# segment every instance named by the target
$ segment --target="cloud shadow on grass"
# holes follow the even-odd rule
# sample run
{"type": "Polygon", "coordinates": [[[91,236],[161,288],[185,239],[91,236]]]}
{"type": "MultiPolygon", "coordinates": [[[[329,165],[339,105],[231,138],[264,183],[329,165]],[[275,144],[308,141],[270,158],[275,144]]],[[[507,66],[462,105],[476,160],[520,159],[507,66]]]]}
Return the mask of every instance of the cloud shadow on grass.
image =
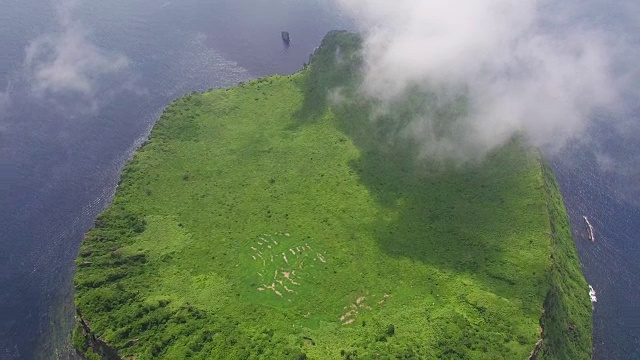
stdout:
{"type": "MultiPolygon", "coordinates": [[[[482,281],[488,289],[505,297],[524,296],[531,291],[531,286],[543,286],[529,283],[544,278],[542,272],[535,276],[527,268],[528,259],[513,261],[519,250],[530,245],[530,239],[545,239],[539,224],[546,226],[546,209],[541,196],[540,184],[534,184],[531,172],[536,170],[536,163],[529,150],[518,140],[513,140],[503,148],[491,152],[481,161],[456,162],[430,158],[423,156],[420,142],[408,132],[412,118],[424,110],[426,95],[418,93],[398,103],[397,107],[378,112],[375,100],[363,98],[357,90],[358,73],[333,54],[345,45],[338,41],[324,41],[320,51],[316,55],[312,66],[298,83],[305,97],[301,108],[295,116],[296,126],[320,120],[330,108],[341,131],[350,138],[362,155],[349,164],[377,203],[395,215],[390,218],[381,218],[370,228],[381,250],[394,257],[404,257],[453,273],[467,273],[482,281]],[[337,77],[328,79],[325,74],[332,74],[337,65],[337,77]]],[[[444,121],[449,121],[452,113],[442,113],[444,121]]],[[[356,41],[349,45],[353,51],[358,46],[356,41]]],[[[452,130],[447,124],[443,124],[445,131],[452,130]]]]}

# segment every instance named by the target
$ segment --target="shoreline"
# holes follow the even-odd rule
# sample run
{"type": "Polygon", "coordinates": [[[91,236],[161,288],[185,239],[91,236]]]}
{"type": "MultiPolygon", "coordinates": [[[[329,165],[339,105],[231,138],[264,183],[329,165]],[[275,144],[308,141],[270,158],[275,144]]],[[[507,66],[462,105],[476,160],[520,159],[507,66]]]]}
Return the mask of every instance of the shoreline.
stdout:
{"type": "MultiPolygon", "coordinates": [[[[554,259],[552,270],[550,273],[550,285],[551,289],[547,295],[546,307],[545,314],[550,315],[545,321],[543,335],[543,339],[547,338],[543,347],[543,353],[550,354],[558,348],[553,348],[554,342],[552,336],[557,335],[554,331],[554,327],[558,319],[552,316],[556,306],[562,307],[567,300],[563,292],[553,292],[563,280],[561,276],[559,267],[564,266],[555,261],[556,257],[566,257],[571,260],[568,262],[575,266],[572,256],[568,241],[573,245],[571,237],[567,239],[563,222],[566,221],[566,210],[563,205],[559,209],[557,205],[558,197],[562,203],[562,198],[560,194],[553,191],[558,188],[552,173],[549,174],[550,169],[545,169],[544,161],[540,160],[542,181],[544,181],[544,190],[547,197],[547,206],[550,224],[552,231],[552,259],[554,259]]],[[[153,143],[159,139],[164,139],[165,135],[157,130],[158,125],[156,125],[148,142],[143,145],[138,151],[134,157],[125,167],[123,171],[121,182],[124,186],[118,188],[118,193],[114,202],[110,207],[110,211],[114,212],[122,205],[122,201],[117,201],[118,196],[136,191],[136,186],[132,187],[131,178],[136,179],[136,172],[140,166],[140,157],[148,156],[149,146],[157,148],[153,143]]],[[[150,219],[138,216],[137,214],[131,214],[123,213],[122,221],[122,225],[115,227],[108,225],[111,222],[117,220],[101,215],[96,222],[96,226],[99,228],[106,225],[110,226],[115,230],[129,234],[133,239],[146,232],[149,226],[154,226],[150,219]]],[[[104,254],[117,260],[108,260],[111,261],[116,261],[132,269],[142,269],[148,263],[153,260],[148,254],[142,253],[131,253],[112,250],[104,254]]],[[[267,84],[275,80],[279,81],[286,85],[287,80],[292,81],[291,77],[272,77],[253,81],[246,85],[240,85],[241,89],[231,90],[245,92],[260,86],[269,88],[267,84]]],[[[210,96],[206,94],[193,94],[175,101],[168,108],[159,121],[164,121],[162,117],[181,112],[175,110],[176,104],[188,102],[198,104],[198,97],[210,96]]],[[[89,259],[95,256],[89,248],[81,250],[78,262],[79,269],[87,269],[93,267],[93,262],[89,259]],[[80,258],[87,258],[90,260],[83,260],[80,258]]],[[[181,138],[178,141],[191,141],[193,129],[188,119],[184,124],[179,125],[185,127],[180,129],[181,138]]],[[[79,274],[76,280],[76,286],[81,285],[84,287],[89,286],[94,286],[89,281],[98,281],[93,280],[89,277],[79,274]]],[[[110,271],[108,277],[109,281],[118,281],[128,275],[115,269],[110,271]]],[[[103,236],[99,234],[98,230],[92,230],[85,241],[95,242],[97,240],[100,242],[108,241],[108,239],[98,240],[103,236]]],[[[161,300],[154,304],[154,311],[164,311],[168,304],[161,300]]],[[[182,176],[182,181],[188,182],[198,180],[198,174],[188,174],[182,176]]],[[[197,309],[188,306],[186,307],[178,307],[179,311],[193,312],[197,313],[197,309]]],[[[272,177],[271,184],[279,185],[280,181],[272,177]]],[[[217,90],[215,94],[219,94],[227,93],[227,90],[217,90]]],[[[129,344],[129,340],[120,346],[133,346],[136,344],[129,344]]],[[[115,298],[112,300],[118,304],[123,300],[115,298]]],[[[166,120],[160,126],[167,127],[166,120]]],[[[316,51],[314,57],[319,54],[321,57],[320,51],[316,51]]],[[[335,36],[341,33],[329,33],[335,36]]],[[[92,304],[85,301],[85,306],[92,304]]],[[[83,326],[84,332],[90,334],[83,326]]],[[[181,230],[178,229],[170,231],[178,231],[179,234],[181,230]]],[[[132,240],[126,240],[125,245],[132,240]]],[[[572,250],[575,254],[575,245],[572,250]]],[[[287,239],[279,239],[281,242],[287,239]]],[[[82,340],[78,338],[78,344],[82,340]]],[[[579,282],[579,275],[576,281],[579,282]]],[[[94,336],[94,338],[99,338],[99,336],[94,336]]],[[[530,352],[530,347],[526,352],[530,352]]],[[[182,228],[180,225],[176,228],[182,228]]],[[[257,97],[255,101],[259,101],[257,97]]],[[[85,345],[85,352],[87,348],[85,345]]],[[[513,280],[505,279],[509,281],[513,280]]]]}

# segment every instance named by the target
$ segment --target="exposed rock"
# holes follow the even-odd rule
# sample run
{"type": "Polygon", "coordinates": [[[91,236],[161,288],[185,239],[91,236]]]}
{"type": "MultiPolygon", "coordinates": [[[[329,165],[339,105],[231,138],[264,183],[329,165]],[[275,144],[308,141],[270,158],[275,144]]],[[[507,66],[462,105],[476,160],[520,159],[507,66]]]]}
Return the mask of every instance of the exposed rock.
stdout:
{"type": "Polygon", "coordinates": [[[535,346],[530,355],[529,360],[535,360],[542,347],[543,343],[543,341],[541,338],[540,341],[539,339],[535,345],[535,346]]]}
{"type": "Polygon", "coordinates": [[[290,37],[289,32],[285,31],[282,31],[281,34],[282,39],[285,44],[288,45],[290,44],[290,37]]]}
{"type": "MultiPolygon", "coordinates": [[[[100,337],[96,337],[93,333],[87,321],[83,317],[80,310],[76,308],[76,321],[79,326],[83,336],[87,339],[89,347],[104,360],[122,360],[115,349],[107,344],[104,340],[100,339],[100,337]]],[[[80,353],[81,357],[84,354],[80,353]]]]}

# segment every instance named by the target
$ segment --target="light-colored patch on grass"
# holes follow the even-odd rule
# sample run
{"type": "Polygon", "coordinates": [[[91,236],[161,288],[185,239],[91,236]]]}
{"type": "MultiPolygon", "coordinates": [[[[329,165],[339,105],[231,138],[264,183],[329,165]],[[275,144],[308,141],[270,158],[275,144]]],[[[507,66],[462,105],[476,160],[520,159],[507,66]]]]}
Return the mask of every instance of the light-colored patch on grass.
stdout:
{"type": "Polygon", "coordinates": [[[305,270],[303,266],[304,260],[311,258],[313,254],[305,250],[303,245],[295,237],[288,233],[282,232],[277,232],[272,235],[266,234],[257,237],[253,240],[249,240],[246,246],[250,249],[249,253],[252,260],[248,262],[241,259],[243,262],[242,267],[258,275],[257,281],[260,285],[256,289],[260,292],[267,290],[279,297],[283,298],[287,294],[293,295],[297,293],[296,287],[303,285],[303,283],[300,279],[305,277],[305,270]],[[264,274],[273,274],[273,276],[265,277],[264,274]]]}

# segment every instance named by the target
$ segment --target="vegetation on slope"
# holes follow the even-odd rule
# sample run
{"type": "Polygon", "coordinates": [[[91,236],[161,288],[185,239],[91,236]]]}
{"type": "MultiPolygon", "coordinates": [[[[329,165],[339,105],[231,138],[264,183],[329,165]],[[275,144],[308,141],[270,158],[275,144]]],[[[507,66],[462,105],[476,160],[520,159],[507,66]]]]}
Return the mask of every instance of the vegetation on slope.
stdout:
{"type": "Polygon", "coordinates": [[[573,241],[565,207],[559,188],[549,164],[541,161],[551,225],[552,244],[551,251],[552,266],[549,273],[551,286],[544,305],[545,313],[541,323],[544,329],[543,337],[544,343],[540,359],[584,359],[591,358],[592,350],[592,315],[590,299],[584,295],[588,287],[581,270],[577,252],[573,241]]]}
{"type": "Polygon", "coordinates": [[[88,337],[108,344],[125,358],[275,358],[279,359],[368,358],[526,358],[539,338],[543,301],[562,303],[548,306],[545,317],[545,355],[552,359],[568,352],[582,358],[581,346],[590,347],[587,323],[590,307],[584,308],[585,292],[566,296],[583,284],[569,235],[548,236],[567,224],[557,189],[550,190],[536,154],[515,141],[489,156],[484,163],[452,168],[420,158],[418,144],[397,138],[404,121],[422,106],[418,97],[409,97],[397,110],[373,123],[369,116],[375,104],[354,96],[357,80],[359,39],[355,35],[335,32],[326,37],[308,69],[291,76],[273,76],[229,89],[189,95],[174,101],[161,116],[148,141],[125,167],[113,204],[101,214],[83,242],[77,262],[76,304],[92,334],[79,325],[74,339],[79,350],[89,356],[96,355],[88,337]],[[582,328],[566,334],[560,322],[582,328]],[[561,271],[576,271],[568,283],[561,271]],[[548,207],[549,201],[559,201],[561,207],[548,207]]]}

